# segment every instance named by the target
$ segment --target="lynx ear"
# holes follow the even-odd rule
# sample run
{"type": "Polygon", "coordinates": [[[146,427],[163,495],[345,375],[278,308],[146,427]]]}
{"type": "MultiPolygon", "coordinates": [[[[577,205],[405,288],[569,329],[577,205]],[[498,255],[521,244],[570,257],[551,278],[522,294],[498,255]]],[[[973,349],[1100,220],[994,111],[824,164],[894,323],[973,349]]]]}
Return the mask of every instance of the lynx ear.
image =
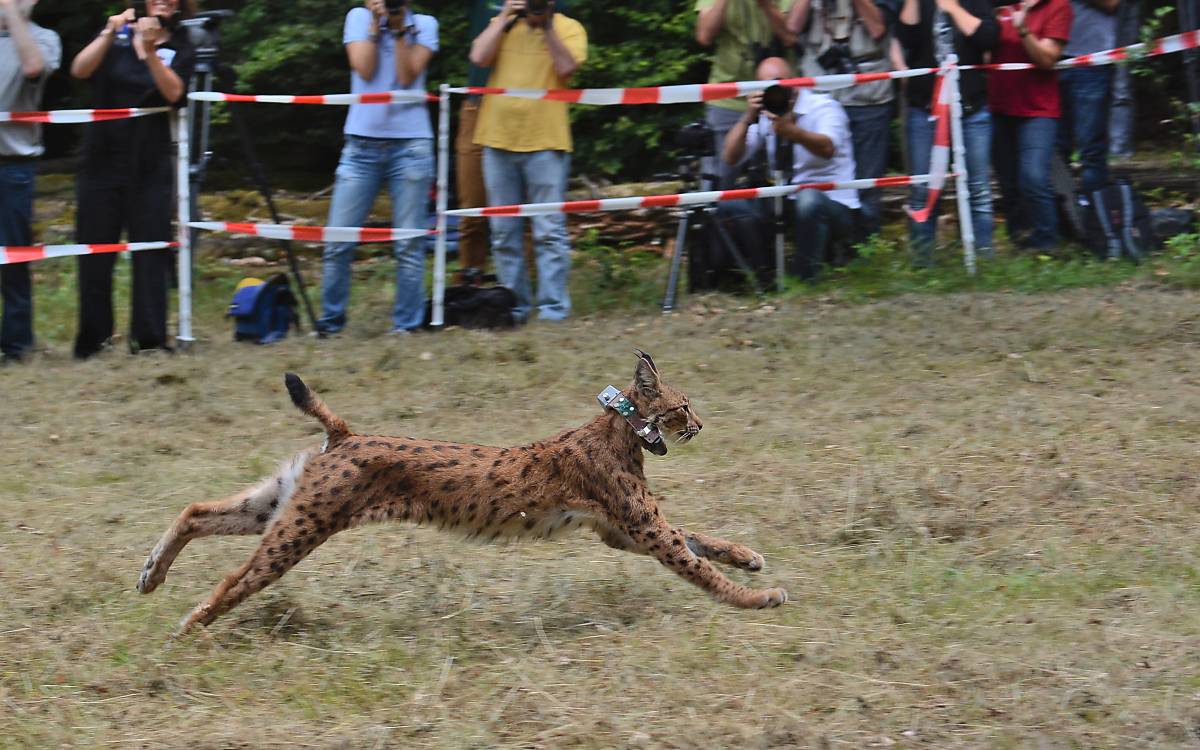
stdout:
{"type": "Polygon", "coordinates": [[[641,360],[645,362],[656,375],[658,372],[656,366],[650,355],[639,349],[635,348],[635,352],[641,360]]]}
{"type": "Polygon", "coordinates": [[[652,359],[647,355],[639,350],[635,350],[640,355],[635,371],[635,383],[638,390],[642,395],[648,398],[658,397],[659,376],[652,359]]]}

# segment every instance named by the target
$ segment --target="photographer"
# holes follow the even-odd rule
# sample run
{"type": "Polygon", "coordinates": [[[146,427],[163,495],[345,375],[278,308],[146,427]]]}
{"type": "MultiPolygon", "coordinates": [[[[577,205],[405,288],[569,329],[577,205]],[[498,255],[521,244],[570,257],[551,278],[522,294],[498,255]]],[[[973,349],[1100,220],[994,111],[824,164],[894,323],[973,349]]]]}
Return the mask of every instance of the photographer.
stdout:
{"type": "MultiPolygon", "coordinates": [[[[890,58],[891,38],[889,32],[895,21],[899,3],[895,0],[796,0],[788,15],[788,29],[799,37],[799,45],[803,51],[801,74],[807,76],[837,74],[886,72],[892,69],[890,58]]],[[[830,95],[843,105],[850,122],[857,179],[878,178],[884,174],[888,153],[888,138],[892,115],[893,83],[888,79],[835,90],[830,95]]],[[[868,234],[878,233],[881,223],[880,191],[872,189],[861,191],[863,221],[868,234]]]]}
{"type": "MultiPolygon", "coordinates": [[[[427,226],[427,199],[434,172],[433,133],[426,102],[409,102],[393,104],[351,104],[344,126],[345,141],[336,172],[335,183],[327,225],[362,227],[384,182],[390,193],[393,227],[418,228],[427,226]]],[[[399,90],[425,91],[427,65],[438,48],[438,23],[433,16],[414,13],[405,0],[366,0],[363,7],[350,9],[344,23],[343,42],[351,69],[351,93],[372,93],[399,90]]],[[[403,334],[420,327],[424,320],[425,243],[422,237],[395,241],[393,248],[396,264],[396,292],[391,321],[393,333],[403,334]]],[[[323,254],[322,310],[317,329],[323,333],[336,333],[346,326],[355,243],[329,243],[323,254]]]]}
{"type": "MultiPolygon", "coordinates": [[[[841,104],[832,98],[805,88],[791,89],[773,87],[747,96],[747,112],[729,131],[723,144],[722,159],[728,165],[741,166],[765,146],[772,162],[776,148],[792,145],[793,184],[820,182],[846,182],[854,179],[855,168],[847,115],[841,104]]],[[[794,273],[804,280],[815,279],[822,264],[839,261],[832,251],[835,246],[847,244],[852,239],[856,212],[860,207],[857,191],[850,189],[827,191],[803,189],[795,197],[795,254],[792,267],[794,273]]],[[[791,69],[782,58],[768,58],[759,65],[756,76],[760,81],[792,77],[791,69]]]]}
{"type": "MultiPolygon", "coordinates": [[[[905,0],[895,33],[903,48],[906,62],[911,67],[936,67],[951,54],[955,54],[960,65],[982,64],[998,39],[999,30],[990,0],[905,0]]],[[[963,111],[962,130],[966,158],[971,215],[975,241],[979,258],[992,257],[993,211],[990,183],[991,118],[987,105],[987,81],[983,71],[971,70],[961,72],[960,88],[963,111]]],[[[911,169],[914,174],[926,174],[930,167],[935,125],[930,121],[934,75],[908,79],[906,87],[908,104],[905,130],[911,169]]],[[[927,222],[919,223],[909,220],[909,240],[917,266],[931,266],[936,232],[936,208],[927,222]]],[[[915,210],[925,207],[928,193],[926,186],[913,186],[910,206],[915,210]]]]}
{"type": "MultiPolygon", "coordinates": [[[[33,23],[30,18],[36,0],[0,0],[0,111],[37,111],[46,79],[61,63],[61,45],[58,35],[33,23]]],[[[34,162],[42,152],[41,126],[33,123],[2,123],[0,127],[0,245],[31,245],[34,184],[34,162]]],[[[16,362],[27,355],[33,346],[32,282],[28,263],[0,264],[0,295],[3,299],[3,318],[0,324],[0,363],[16,362]]]]}
{"type": "MultiPolygon", "coordinates": [[[[701,46],[714,48],[708,82],[715,83],[752,80],[757,63],[769,56],[776,56],[794,44],[795,36],[788,30],[785,14],[792,0],[696,0],[696,39],[701,46]]],[[[727,98],[705,104],[705,121],[714,134],[714,147],[719,153],[728,131],[746,111],[745,101],[739,98],[727,98]]],[[[728,166],[718,160],[717,165],[705,167],[707,172],[716,173],[718,189],[732,188],[737,176],[728,166]]]]}
{"type": "MultiPolygon", "coordinates": [[[[175,162],[169,118],[161,115],[93,123],[85,128],[77,190],[76,243],[118,243],[124,229],[129,242],[171,241],[175,200],[175,162]]],[[[73,60],[70,71],[73,77],[90,81],[94,108],[184,106],[195,55],[185,28],[177,22],[193,13],[194,5],[187,0],[146,0],[143,16],[132,8],[109,18],[104,28],[73,60]]],[[[174,252],[165,249],[132,252],[131,352],[168,348],[167,317],[168,290],[173,278],[174,252]]],[[[79,325],[74,347],[76,358],[88,358],[106,347],[113,334],[112,277],[117,254],[107,253],[78,257],[79,325]]]]}
{"type": "MultiPolygon", "coordinates": [[[[488,202],[492,206],[536,202],[556,202],[564,200],[573,144],[566,102],[487,95],[481,106],[474,142],[484,147],[483,163],[488,202]]],[[[488,87],[540,89],[563,88],[587,57],[587,35],[581,24],[557,11],[553,0],[506,0],[500,12],[472,43],[469,60],[475,65],[491,68],[488,87]]],[[[562,320],[569,315],[571,305],[567,284],[570,265],[570,247],[564,214],[531,216],[538,284],[536,302],[532,296],[522,245],[522,217],[490,217],[493,260],[500,283],[514,291],[517,301],[513,313],[518,321],[526,320],[536,303],[539,320],[562,320]]]]}

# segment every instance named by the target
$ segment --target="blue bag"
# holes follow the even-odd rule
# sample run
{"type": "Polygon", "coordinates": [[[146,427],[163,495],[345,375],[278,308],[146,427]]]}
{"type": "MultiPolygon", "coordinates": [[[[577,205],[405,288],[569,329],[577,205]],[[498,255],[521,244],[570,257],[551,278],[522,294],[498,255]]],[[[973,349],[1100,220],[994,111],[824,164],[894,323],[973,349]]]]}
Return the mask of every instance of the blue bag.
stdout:
{"type": "Polygon", "coordinates": [[[256,278],[247,278],[239,282],[226,315],[234,319],[234,338],[239,341],[249,340],[259,344],[275,343],[286,337],[290,328],[297,324],[296,303],[285,274],[279,273],[264,281],[256,278]]]}

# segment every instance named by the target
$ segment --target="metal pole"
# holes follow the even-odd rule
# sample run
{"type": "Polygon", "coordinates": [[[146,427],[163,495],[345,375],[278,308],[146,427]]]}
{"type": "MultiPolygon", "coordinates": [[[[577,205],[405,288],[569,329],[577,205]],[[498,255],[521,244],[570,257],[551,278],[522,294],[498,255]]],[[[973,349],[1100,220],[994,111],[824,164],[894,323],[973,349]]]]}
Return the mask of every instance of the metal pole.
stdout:
{"type": "Polygon", "coordinates": [[[957,56],[951,53],[942,64],[951,66],[943,85],[952,85],[950,105],[952,157],[952,168],[956,174],[956,196],[958,207],[960,230],[963,247],[965,268],[970,275],[976,274],[975,240],[971,213],[967,170],[962,130],[962,105],[959,86],[959,78],[960,72],[957,66],[957,56]]]}
{"type": "Polygon", "coordinates": [[[683,254],[688,231],[689,213],[685,210],[679,219],[672,258],[669,273],[667,287],[662,305],[662,314],[668,314],[672,312],[675,304],[683,254]]]}
{"type": "Polygon", "coordinates": [[[437,173],[435,258],[431,318],[431,326],[440,327],[444,322],[444,299],[446,264],[446,246],[448,191],[450,116],[450,103],[449,84],[443,83],[439,88],[438,148],[437,173]]]}
{"type": "Polygon", "coordinates": [[[177,147],[177,243],[179,319],[178,323],[177,344],[180,348],[188,348],[194,341],[192,326],[191,232],[188,224],[190,220],[190,157],[188,111],[187,107],[181,107],[176,112],[175,123],[177,147]]]}
{"type": "MultiPolygon", "coordinates": [[[[778,292],[783,293],[785,286],[785,249],[783,232],[784,228],[784,200],[783,196],[776,196],[773,202],[775,228],[775,253],[776,287],[778,292]]],[[[773,185],[778,186],[783,184],[783,172],[777,169],[773,174],[773,185]]]]}

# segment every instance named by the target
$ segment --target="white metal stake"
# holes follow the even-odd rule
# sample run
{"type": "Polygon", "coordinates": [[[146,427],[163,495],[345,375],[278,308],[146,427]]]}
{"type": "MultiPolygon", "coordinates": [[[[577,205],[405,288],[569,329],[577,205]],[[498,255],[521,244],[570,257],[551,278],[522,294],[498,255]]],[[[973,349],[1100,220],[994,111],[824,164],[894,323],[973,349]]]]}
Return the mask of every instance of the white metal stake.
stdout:
{"type": "Polygon", "coordinates": [[[189,125],[187,107],[180,107],[175,114],[177,153],[177,231],[178,294],[179,312],[177,344],[183,347],[189,346],[194,340],[192,328],[192,294],[190,232],[190,162],[189,125]]]}
{"type": "Polygon", "coordinates": [[[444,298],[446,267],[446,249],[449,155],[450,117],[450,103],[449,84],[444,83],[439,88],[438,148],[437,171],[435,258],[431,319],[431,326],[440,327],[444,322],[444,298]]]}
{"type": "Polygon", "coordinates": [[[963,247],[965,267],[970,275],[975,275],[976,268],[975,240],[971,212],[968,182],[969,177],[966,163],[962,127],[962,103],[959,84],[960,71],[957,66],[957,55],[950,54],[943,64],[951,66],[944,83],[953,86],[950,106],[952,157],[952,168],[956,175],[956,197],[958,206],[960,230],[963,247]]]}

